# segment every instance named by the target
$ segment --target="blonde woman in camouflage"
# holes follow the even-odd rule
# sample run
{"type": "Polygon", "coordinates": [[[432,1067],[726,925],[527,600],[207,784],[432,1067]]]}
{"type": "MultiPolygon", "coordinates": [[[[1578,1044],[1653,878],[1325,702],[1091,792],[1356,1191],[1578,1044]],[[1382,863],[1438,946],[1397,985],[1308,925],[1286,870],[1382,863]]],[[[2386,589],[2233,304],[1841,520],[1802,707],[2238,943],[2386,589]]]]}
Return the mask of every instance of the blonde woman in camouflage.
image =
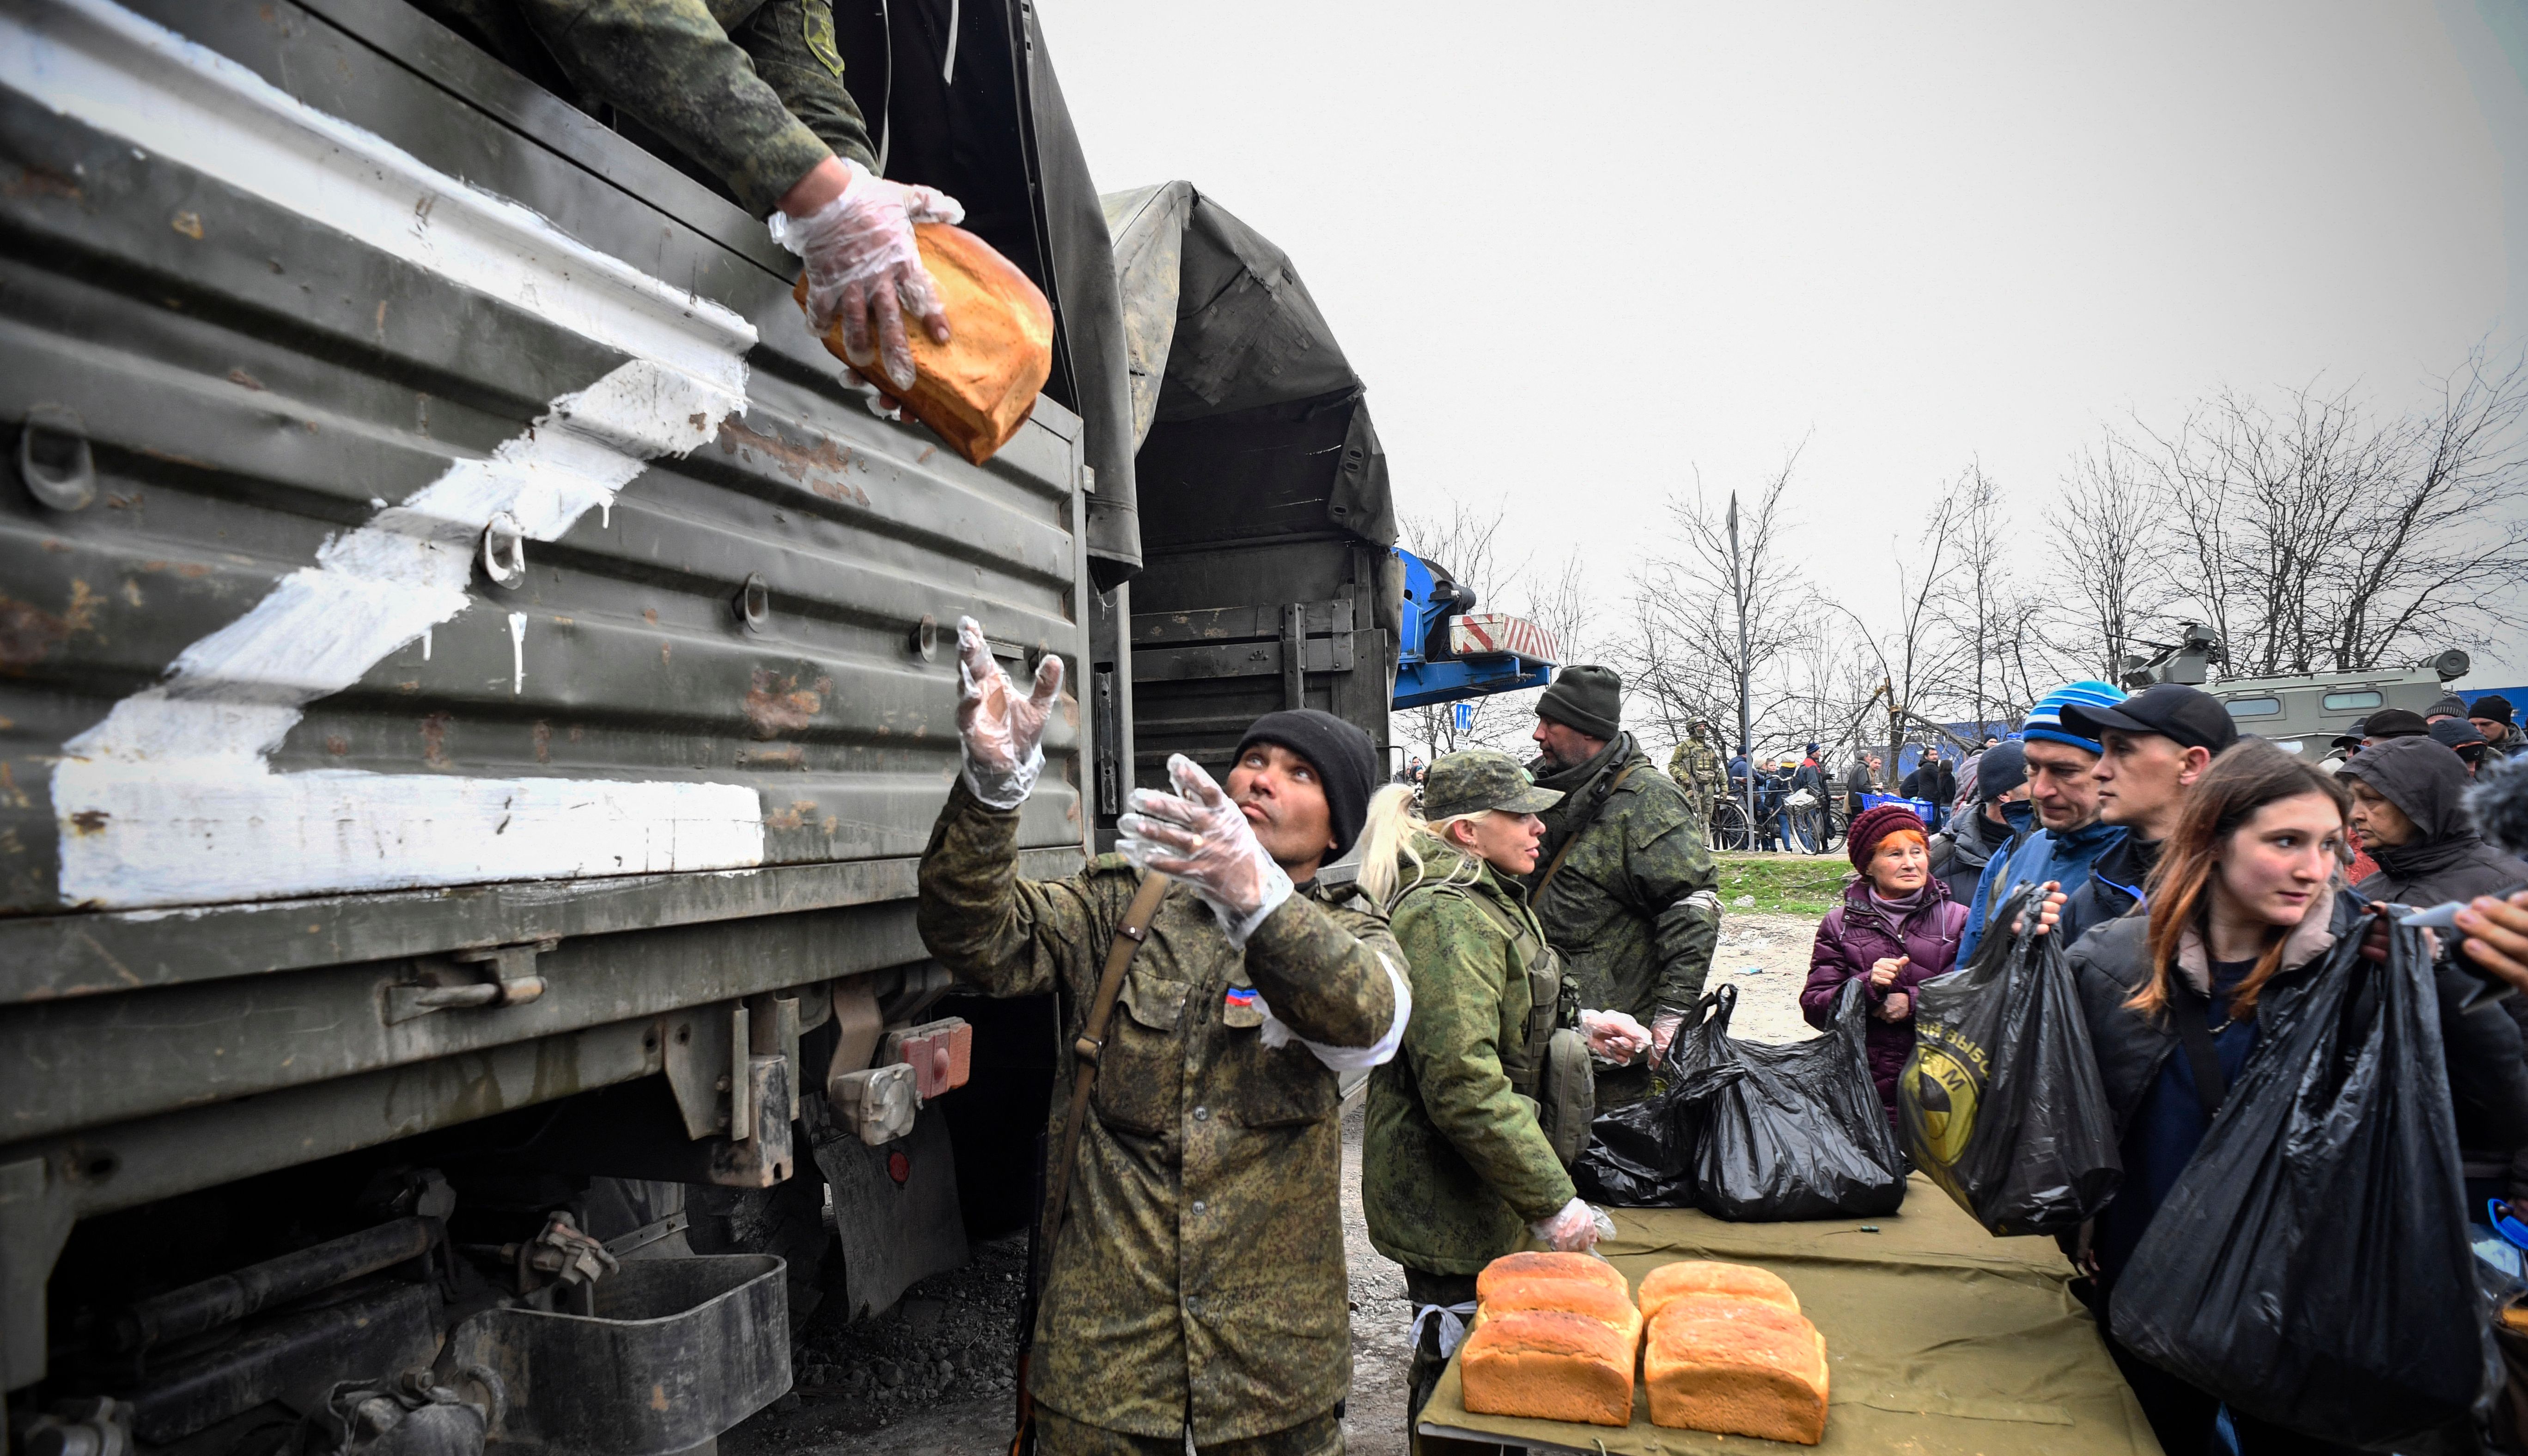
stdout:
{"type": "MultiPolygon", "coordinates": [[[[1493,751],[1446,754],[1430,766],[1423,795],[1428,821],[1414,816],[1409,788],[1390,785],[1371,800],[1362,841],[1360,886],[1391,910],[1393,929],[1408,962],[1413,1007],[1398,1056],[1372,1073],[1366,1117],[1363,1202],[1373,1246],[1404,1268],[1413,1325],[1407,1418],[1410,1430],[1474,1307],[1475,1276],[1492,1259],[1518,1249],[1526,1237],[1564,1251],[1590,1248],[1598,1237],[1596,1214],[1578,1196],[1565,1167],[1585,1146],[1592,1108],[1590,1051],[1624,1062],[1649,1043],[1648,1031],[1622,1013],[1580,1012],[1528,902],[1521,878],[1534,868],[1545,826],[1537,815],[1562,796],[1535,786],[1514,759],[1493,751]]],[[[1422,1452],[1469,1450],[1465,1443],[1416,1440],[1422,1452]]]]}

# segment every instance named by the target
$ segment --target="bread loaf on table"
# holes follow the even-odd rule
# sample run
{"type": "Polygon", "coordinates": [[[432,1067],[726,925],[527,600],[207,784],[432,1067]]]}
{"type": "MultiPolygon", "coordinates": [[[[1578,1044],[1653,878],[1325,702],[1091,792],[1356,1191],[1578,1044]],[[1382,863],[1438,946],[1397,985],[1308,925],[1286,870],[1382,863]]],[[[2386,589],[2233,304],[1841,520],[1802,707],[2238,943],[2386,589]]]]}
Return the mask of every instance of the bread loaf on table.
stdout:
{"type": "Polygon", "coordinates": [[[1495,1319],[1524,1311],[1551,1311],[1572,1314],[1600,1321],[1620,1333],[1629,1345],[1637,1344],[1644,1322],[1627,1295],[1595,1281],[1547,1277],[1498,1280],[1489,1295],[1479,1294],[1476,1328],[1495,1319]]]}
{"type": "MultiPolygon", "coordinates": [[[[1027,275],[978,236],[947,224],[917,224],[914,231],[921,258],[936,288],[950,325],[951,338],[946,345],[934,342],[920,320],[908,313],[904,323],[916,369],[916,382],[910,390],[898,391],[877,361],[852,366],[973,463],[980,465],[1008,442],[1027,417],[1050,372],[1054,323],[1049,301],[1027,275]]],[[[829,352],[848,363],[839,320],[821,339],[829,352]]],[[[805,304],[807,281],[802,275],[793,296],[805,304]]]]}
{"type": "Polygon", "coordinates": [[[1477,1276],[1477,1298],[1479,1302],[1491,1299],[1493,1289],[1506,1281],[1545,1278],[1577,1279],[1597,1283],[1629,1300],[1631,1291],[1623,1275],[1604,1260],[1589,1254],[1561,1252],[1523,1252],[1502,1256],[1492,1261],[1477,1276]]]}
{"type": "Polygon", "coordinates": [[[1643,1364],[1649,1409],[1654,1425],[1814,1444],[1823,1439],[1829,1380],[1823,1339],[1806,1318],[1769,1303],[1731,1296],[1682,1295],[1669,1300],[1650,1324],[1643,1364]]]}
{"type": "Polygon", "coordinates": [[[1760,1267],[1712,1261],[1682,1261],[1655,1268],[1642,1281],[1637,1302],[1645,1320],[1655,1318],[1660,1307],[1673,1298],[1687,1294],[1735,1296],[1777,1305],[1796,1314],[1801,1309],[1796,1295],[1781,1277],[1760,1267]]]}
{"type": "Polygon", "coordinates": [[[1473,1413],[1621,1427],[1631,1424],[1636,1343],[1631,1335],[1602,1320],[1562,1311],[1527,1309],[1491,1316],[1459,1347],[1463,1407],[1473,1413]]]}

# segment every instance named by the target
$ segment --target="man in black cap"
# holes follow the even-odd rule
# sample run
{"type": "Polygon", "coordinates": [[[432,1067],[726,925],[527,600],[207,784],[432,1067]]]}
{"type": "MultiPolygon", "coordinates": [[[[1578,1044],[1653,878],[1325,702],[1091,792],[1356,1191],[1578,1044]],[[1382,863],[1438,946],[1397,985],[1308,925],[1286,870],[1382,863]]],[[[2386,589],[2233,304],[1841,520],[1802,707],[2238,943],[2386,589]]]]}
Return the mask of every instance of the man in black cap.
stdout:
{"type": "Polygon", "coordinates": [[[2187,793],[2217,755],[2238,742],[2238,728],[2222,702],[2190,686],[2161,683],[2111,705],[2068,704],[2061,714],[2065,728],[2099,741],[2103,751],[2090,775],[2098,784],[2100,821],[2126,827],[2127,835],[2097,858],[2088,878],[2063,908],[2060,933],[2067,948],[2087,928],[2125,913],[2143,901],[2143,887],[2183,810],[2187,793]]]}
{"type": "MultiPolygon", "coordinates": [[[[1537,784],[1565,796],[1543,815],[1548,829],[1529,886],[1534,908],[1552,945],[1562,954],[1585,1006],[1626,1013],[1653,1028],[1656,1058],[1701,997],[1717,938],[1720,910],[1713,861],[1679,788],[1658,772],[1620,725],[1621,679],[1603,665],[1566,666],[1541,697],[1533,738],[1541,754],[1529,767],[1537,784]]],[[[1601,1107],[1636,1100],[1651,1090],[1649,1062],[1605,1071],[1596,1083],[1601,1107]]]]}
{"type": "Polygon", "coordinates": [[[2488,754],[2501,758],[2515,756],[2523,751],[2521,736],[2512,721],[2514,707],[2505,698],[2498,694],[2487,694],[2478,697],[2469,706],[2468,719],[2485,739],[2488,754]]]}
{"type": "Polygon", "coordinates": [[[2357,725],[2362,735],[2362,742],[2365,747],[2400,738],[2429,736],[2429,726],[2420,714],[2409,709],[2388,708],[2371,714],[2357,725]]]}
{"type": "Polygon", "coordinates": [[[1956,815],[1928,840],[1931,873],[1948,885],[1953,899],[1973,910],[1975,891],[1986,865],[1996,854],[2007,854],[2035,824],[2028,791],[2022,744],[2015,740],[1989,747],[1972,762],[1976,806],[1972,813],[1956,815]]]}
{"type": "Polygon", "coordinates": [[[2451,717],[2435,720],[2431,725],[2430,736],[2456,754],[2472,778],[2488,748],[2483,735],[2464,717],[2451,717]]]}
{"type": "MultiPolygon", "coordinates": [[[[1380,764],[1361,729],[1314,709],[1268,714],[1249,727],[1224,788],[1183,754],[1169,760],[1172,794],[1137,788],[1130,797],[1119,849],[1064,880],[1037,882],[1018,877],[1018,820],[1043,761],[1039,741],[1058,704],[1063,662],[1048,653],[1027,696],[1012,687],[971,618],[960,623],[962,767],[920,865],[917,926],[927,950],[965,984],[994,996],[1061,993],[1065,1056],[1094,1059],[1094,1091],[1069,1168],[1064,1219],[1037,1236],[1043,1273],[1028,1378],[1045,1456],[1232,1449],[1284,1456],[1332,1456],[1343,1447],[1339,1406],[1349,1389],[1347,1284],[1340,1226],[1340,1071],[1365,1071],[1394,1056],[1411,1014],[1403,957],[1375,906],[1318,870],[1358,837],[1380,764]],[[1102,1042],[1084,1040],[1104,962],[1119,939],[1135,948],[1102,1042]],[[1125,932],[1145,870],[1171,877],[1144,926],[1125,932]]],[[[1058,1097],[1048,1147],[1061,1148],[1066,1100],[1058,1097]]]]}

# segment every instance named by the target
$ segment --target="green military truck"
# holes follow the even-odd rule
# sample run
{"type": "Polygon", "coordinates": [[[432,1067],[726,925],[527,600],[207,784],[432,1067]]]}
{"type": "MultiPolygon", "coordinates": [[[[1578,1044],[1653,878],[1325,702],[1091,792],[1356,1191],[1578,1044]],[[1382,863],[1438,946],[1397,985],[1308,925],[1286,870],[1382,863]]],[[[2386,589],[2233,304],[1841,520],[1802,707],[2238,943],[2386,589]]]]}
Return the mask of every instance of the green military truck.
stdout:
{"type": "Polygon", "coordinates": [[[1052,1063],[1053,1004],[959,999],[913,930],[914,866],[957,762],[953,622],[975,615],[1015,674],[1059,653],[1076,687],[1021,830],[1025,872],[1065,874],[1109,834],[1126,791],[1179,749],[1217,763],[1256,711],[1328,706],[1384,738],[1400,612],[1386,472],[1358,381],[1279,250],[1181,183],[1099,202],[1027,3],[840,8],[836,47],[881,139],[967,201],[972,226],[1044,286],[1060,321],[1054,379],[1017,439],[980,468],[888,417],[805,330],[764,223],[469,20],[501,8],[432,0],[12,0],[0,6],[0,415],[13,429],[0,512],[0,1380],[25,1449],[261,1451],[304,1417],[330,1448],[658,1453],[695,1448],[788,1388],[786,1325],[821,1299],[865,1315],[964,1255],[967,1232],[1025,1223],[1052,1063]]]}

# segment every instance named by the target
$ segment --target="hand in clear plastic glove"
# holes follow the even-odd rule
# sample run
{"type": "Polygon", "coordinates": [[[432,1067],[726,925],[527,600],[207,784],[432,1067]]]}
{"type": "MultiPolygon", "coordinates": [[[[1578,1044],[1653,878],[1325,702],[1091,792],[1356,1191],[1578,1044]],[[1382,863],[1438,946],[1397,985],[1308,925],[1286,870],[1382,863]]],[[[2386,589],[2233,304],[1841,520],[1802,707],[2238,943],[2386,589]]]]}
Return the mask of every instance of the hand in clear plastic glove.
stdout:
{"type": "Polygon", "coordinates": [[[1257,924],[1292,891],[1289,876],[1264,849],[1242,811],[1199,765],[1180,754],[1167,762],[1174,795],[1136,788],[1128,798],[1129,812],[1120,817],[1118,850],[1139,867],[1182,879],[1214,910],[1235,946],[1241,946],[1257,924]]]}
{"type": "Polygon", "coordinates": [[[1063,662],[1057,654],[1045,652],[1036,670],[1032,694],[1022,699],[992,654],[978,624],[972,617],[961,617],[958,626],[961,696],[956,715],[964,751],[964,773],[968,787],[984,805],[1001,809],[1014,808],[1028,796],[1043,764],[1041,742],[1045,727],[1057,702],[1063,676],[1063,662]]]}
{"type": "Polygon", "coordinates": [[[1651,1027],[1651,1044],[1655,1060],[1664,1058],[1670,1044],[1686,1019],[1685,1012],[1664,1008],[1655,1017],[1651,1027]]]}
{"type": "Polygon", "coordinates": [[[1595,1056],[1616,1065],[1628,1064],[1643,1050],[1651,1045],[1652,1033],[1635,1018],[1621,1012],[1583,1010],[1577,1018],[1588,1038],[1590,1051],[1595,1056]]]}
{"type": "Polygon", "coordinates": [[[1528,1225],[1532,1234],[1555,1252],[1588,1252],[1603,1238],[1610,1237],[1614,1231],[1611,1221],[1601,1211],[1576,1197],[1552,1218],[1528,1225]]]}
{"type": "Polygon", "coordinates": [[[857,162],[835,159],[850,177],[840,193],[800,217],[777,211],[766,220],[775,242],[804,258],[808,281],[806,304],[811,329],[821,337],[839,318],[846,359],[865,371],[876,369],[898,390],[910,390],[917,378],[902,315],[908,311],[921,318],[934,342],[946,343],[950,337],[946,314],[930,276],[921,261],[912,225],[919,223],[958,223],[965,217],[961,203],[934,188],[896,182],[874,176],[857,162]]]}

